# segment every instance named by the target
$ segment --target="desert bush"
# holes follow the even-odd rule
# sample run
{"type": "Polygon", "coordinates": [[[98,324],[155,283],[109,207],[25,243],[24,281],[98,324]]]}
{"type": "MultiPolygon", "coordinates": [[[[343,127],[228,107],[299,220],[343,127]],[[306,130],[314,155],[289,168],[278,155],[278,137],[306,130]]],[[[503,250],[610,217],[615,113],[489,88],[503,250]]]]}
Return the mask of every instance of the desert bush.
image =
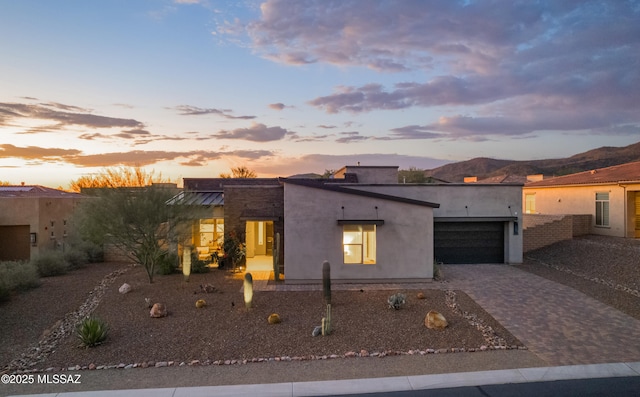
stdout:
{"type": "Polygon", "coordinates": [[[62,252],[54,251],[46,251],[33,258],[30,262],[36,267],[40,276],[45,277],[55,276],[65,274],[69,270],[69,266],[62,252]]]}
{"type": "Polygon", "coordinates": [[[404,294],[400,293],[396,293],[396,294],[391,295],[388,299],[389,308],[394,308],[392,309],[399,310],[406,302],[406,297],[404,294]]]}
{"type": "Polygon", "coordinates": [[[156,273],[162,275],[168,275],[173,274],[178,272],[179,268],[179,259],[176,253],[166,253],[160,257],[156,264],[155,269],[156,267],[156,273]]]}
{"type": "Polygon", "coordinates": [[[78,327],[76,334],[84,347],[93,347],[102,343],[106,340],[108,333],[108,325],[102,321],[94,317],[88,317],[83,320],[78,327]]]}
{"type": "Polygon", "coordinates": [[[40,284],[37,268],[32,264],[28,262],[18,261],[4,261],[0,263],[0,289],[7,290],[5,292],[0,291],[0,295],[7,295],[13,291],[22,291],[33,288],[38,287],[40,284]]]}
{"type": "Polygon", "coordinates": [[[89,263],[89,258],[87,253],[83,251],[76,249],[71,249],[64,252],[63,257],[67,263],[70,270],[78,269],[84,266],[89,263]]]}
{"type": "Polygon", "coordinates": [[[210,271],[209,265],[208,262],[198,259],[198,254],[196,250],[194,249],[191,253],[191,273],[194,274],[206,273],[210,271]]]}

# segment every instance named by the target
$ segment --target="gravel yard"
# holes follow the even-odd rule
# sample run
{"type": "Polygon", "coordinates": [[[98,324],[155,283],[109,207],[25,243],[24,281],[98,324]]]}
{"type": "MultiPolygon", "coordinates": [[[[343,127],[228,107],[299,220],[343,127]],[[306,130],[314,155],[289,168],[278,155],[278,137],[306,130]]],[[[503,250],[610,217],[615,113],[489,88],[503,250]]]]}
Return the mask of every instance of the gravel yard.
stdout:
{"type": "Polygon", "coordinates": [[[640,240],[590,235],[558,243],[526,253],[523,265],[517,267],[521,269],[574,288],[635,318],[640,319],[640,240]]]}
{"type": "Polygon", "coordinates": [[[147,366],[186,363],[231,363],[247,361],[292,359],[311,360],[333,355],[337,357],[398,354],[421,354],[490,349],[494,347],[516,348],[523,345],[462,291],[423,290],[426,299],[417,299],[418,290],[379,291],[373,285],[362,290],[334,291],[332,295],[332,335],[312,337],[312,329],[320,323],[326,309],[321,291],[307,292],[255,292],[253,308],[246,310],[241,291],[242,275],[219,270],[192,275],[189,282],[185,282],[182,275],[157,276],[150,285],[143,268],[135,267],[113,277],[113,281],[101,290],[94,288],[107,273],[129,268],[123,265],[97,264],[59,278],[49,279],[39,288],[17,296],[1,306],[0,332],[4,335],[20,335],[21,330],[30,329],[27,335],[19,336],[19,343],[14,343],[13,337],[0,339],[0,363],[5,370],[34,369],[105,366],[147,366]],[[93,313],[110,326],[107,342],[94,348],[80,348],[69,324],[78,316],[69,312],[85,306],[82,301],[100,301],[93,313]],[[438,310],[448,319],[450,325],[443,331],[427,329],[424,324],[425,315],[431,310],[438,310]],[[166,304],[169,314],[166,318],[151,318],[145,298],[166,304]],[[388,309],[387,298],[396,291],[406,294],[408,302],[399,310],[388,309]],[[270,325],[266,318],[274,312],[281,316],[282,324],[270,325]],[[203,284],[213,284],[217,291],[206,294],[199,286],[203,284]],[[132,286],[132,291],[123,295],[117,289],[125,282],[132,286]],[[207,301],[205,308],[196,309],[195,302],[201,298],[207,301]]]}

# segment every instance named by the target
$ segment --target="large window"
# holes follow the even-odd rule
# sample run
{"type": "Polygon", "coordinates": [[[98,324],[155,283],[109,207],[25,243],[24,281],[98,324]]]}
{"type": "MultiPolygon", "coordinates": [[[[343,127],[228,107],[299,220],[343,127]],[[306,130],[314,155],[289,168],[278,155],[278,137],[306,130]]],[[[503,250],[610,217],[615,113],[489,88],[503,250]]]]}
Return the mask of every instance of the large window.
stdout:
{"type": "Polygon", "coordinates": [[[376,225],[343,225],[343,242],[344,264],[376,264],[376,225]]]}
{"type": "Polygon", "coordinates": [[[525,213],[528,214],[535,214],[535,194],[525,194],[525,213]]]}
{"type": "Polygon", "coordinates": [[[602,192],[600,193],[596,193],[596,223],[595,221],[596,226],[600,226],[607,227],[609,226],[609,192],[602,192]]]}

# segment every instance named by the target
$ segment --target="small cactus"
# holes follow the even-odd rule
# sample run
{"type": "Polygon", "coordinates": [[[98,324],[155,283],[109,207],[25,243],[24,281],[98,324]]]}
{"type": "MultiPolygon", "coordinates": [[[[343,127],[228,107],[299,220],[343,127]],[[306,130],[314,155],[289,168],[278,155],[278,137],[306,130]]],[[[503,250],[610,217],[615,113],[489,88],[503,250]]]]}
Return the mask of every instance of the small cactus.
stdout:
{"type": "Polygon", "coordinates": [[[253,291],[253,282],[251,273],[246,273],[244,277],[244,296],[245,306],[247,309],[251,309],[252,305],[253,291]]]}
{"type": "Polygon", "coordinates": [[[322,265],[323,294],[324,298],[326,304],[331,304],[331,283],[330,268],[330,264],[328,261],[324,261],[322,265]]]}
{"type": "Polygon", "coordinates": [[[327,304],[326,315],[327,316],[322,318],[322,335],[325,336],[329,335],[331,332],[331,304],[327,304]]]}
{"type": "Polygon", "coordinates": [[[276,313],[272,313],[274,314],[269,315],[268,319],[268,323],[271,324],[277,324],[281,323],[281,319],[279,315],[276,313]]]}
{"type": "Polygon", "coordinates": [[[406,302],[406,297],[404,294],[400,293],[396,293],[396,294],[391,295],[388,299],[389,308],[392,308],[396,310],[399,310],[401,306],[405,304],[406,302]]]}

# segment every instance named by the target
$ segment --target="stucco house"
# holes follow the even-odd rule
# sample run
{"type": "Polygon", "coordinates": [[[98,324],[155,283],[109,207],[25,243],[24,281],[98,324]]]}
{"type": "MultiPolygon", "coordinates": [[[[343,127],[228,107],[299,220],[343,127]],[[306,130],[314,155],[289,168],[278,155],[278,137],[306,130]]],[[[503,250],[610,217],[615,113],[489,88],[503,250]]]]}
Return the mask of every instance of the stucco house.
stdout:
{"type": "Polygon", "coordinates": [[[184,191],[173,199],[180,202],[206,206],[209,216],[194,222],[193,247],[204,257],[221,248],[225,234],[233,233],[246,243],[247,269],[257,264],[268,264],[272,261],[274,237],[278,232],[281,236],[280,269],[287,283],[300,283],[321,280],[321,262],[328,260],[332,265],[332,278],[337,282],[419,281],[433,278],[433,261],[448,263],[520,263],[522,259],[521,211],[522,203],[521,184],[398,184],[398,166],[357,166],[344,167],[328,179],[288,178],[252,178],[248,179],[202,178],[184,178],[184,191]]]}
{"type": "Polygon", "coordinates": [[[19,186],[0,186],[0,260],[27,260],[45,250],[62,249],[67,242],[71,226],[69,222],[74,209],[83,198],[80,194],[67,192],[37,185],[23,185],[19,186]]]}
{"type": "Polygon", "coordinates": [[[523,211],[528,214],[592,214],[591,234],[596,234],[623,237],[636,238],[640,237],[640,161],[562,176],[525,184],[523,188],[523,211]]]}

